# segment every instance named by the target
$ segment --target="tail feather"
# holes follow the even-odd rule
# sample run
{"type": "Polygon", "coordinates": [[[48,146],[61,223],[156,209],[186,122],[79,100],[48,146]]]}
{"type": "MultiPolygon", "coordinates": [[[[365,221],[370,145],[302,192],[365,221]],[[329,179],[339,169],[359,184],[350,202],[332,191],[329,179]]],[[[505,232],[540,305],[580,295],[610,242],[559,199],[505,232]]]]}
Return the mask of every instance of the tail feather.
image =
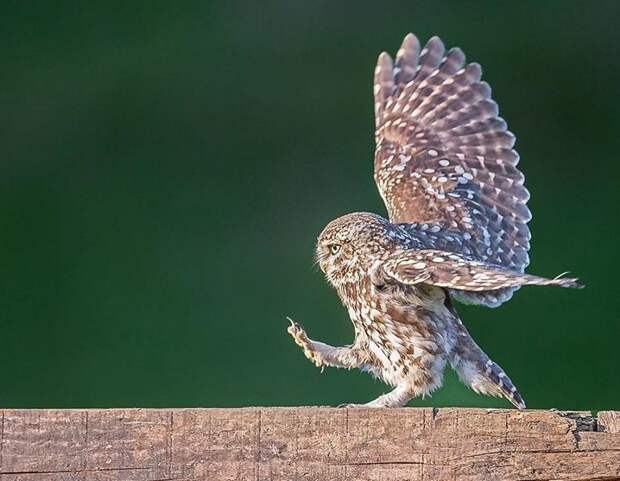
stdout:
{"type": "Polygon", "coordinates": [[[457,373],[462,382],[478,393],[500,397],[504,397],[519,409],[526,409],[524,400],[511,380],[499,365],[493,361],[481,350],[465,330],[459,338],[456,346],[450,357],[450,364],[457,373]]]}

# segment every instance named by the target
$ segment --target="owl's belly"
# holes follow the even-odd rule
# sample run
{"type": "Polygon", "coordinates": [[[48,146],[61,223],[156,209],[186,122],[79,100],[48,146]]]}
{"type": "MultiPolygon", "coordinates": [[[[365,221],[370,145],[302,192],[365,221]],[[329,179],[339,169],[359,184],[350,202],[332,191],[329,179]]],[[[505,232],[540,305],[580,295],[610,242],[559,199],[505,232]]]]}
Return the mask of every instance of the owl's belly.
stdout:
{"type": "Polygon", "coordinates": [[[418,305],[402,305],[398,303],[380,302],[373,306],[368,306],[360,311],[356,320],[351,315],[358,337],[357,341],[362,345],[368,355],[368,362],[365,369],[388,384],[394,386],[406,381],[411,382],[423,390],[427,387],[429,392],[440,384],[447,357],[453,348],[456,341],[456,332],[454,328],[454,317],[447,309],[435,308],[431,309],[418,305]]]}

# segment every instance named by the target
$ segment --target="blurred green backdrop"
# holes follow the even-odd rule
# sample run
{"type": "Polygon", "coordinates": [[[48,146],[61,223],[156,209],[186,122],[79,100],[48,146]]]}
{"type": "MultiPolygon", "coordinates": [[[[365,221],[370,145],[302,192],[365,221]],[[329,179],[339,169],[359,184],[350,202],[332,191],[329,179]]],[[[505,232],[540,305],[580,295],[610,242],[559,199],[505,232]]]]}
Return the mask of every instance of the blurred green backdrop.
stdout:
{"type": "MultiPolygon", "coordinates": [[[[312,266],[313,241],[325,223],[343,213],[358,210],[385,212],[372,180],[373,130],[371,80],[376,55],[383,49],[395,53],[405,33],[413,31],[424,40],[438,33],[448,46],[461,46],[471,61],[481,62],[504,116],[515,133],[534,213],[531,272],[550,276],[569,269],[588,285],[584,291],[526,287],[508,304],[496,310],[460,306],[460,311],[477,342],[509,373],[532,408],[619,409],[620,325],[617,312],[620,105],[619,2],[417,2],[250,1],[204,2],[2,2],[0,95],[2,150],[0,181],[0,284],[0,407],[216,406],[331,404],[369,400],[387,389],[363,373],[327,370],[322,374],[308,362],[286,334],[286,314],[302,321],[311,336],[336,344],[352,340],[351,323],[333,291],[312,266]]],[[[444,389],[411,405],[508,406],[504,401],[477,396],[448,373],[444,389]]]]}

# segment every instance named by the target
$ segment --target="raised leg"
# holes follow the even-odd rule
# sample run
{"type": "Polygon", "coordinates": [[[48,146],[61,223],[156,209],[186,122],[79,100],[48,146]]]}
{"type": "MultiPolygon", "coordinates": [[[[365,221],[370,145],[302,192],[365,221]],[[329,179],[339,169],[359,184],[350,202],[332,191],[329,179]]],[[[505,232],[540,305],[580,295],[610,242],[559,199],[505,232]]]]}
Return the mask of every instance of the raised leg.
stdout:
{"type": "Polygon", "coordinates": [[[324,368],[325,366],[343,368],[349,369],[362,367],[363,363],[363,357],[359,351],[355,346],[334,347],[324,343],[312,340],[307,335],[303,327],[289,318],[290,324],[287,331],[293,338],[296,344],[302,348],[306,357],[318,367],[324,368]]]}

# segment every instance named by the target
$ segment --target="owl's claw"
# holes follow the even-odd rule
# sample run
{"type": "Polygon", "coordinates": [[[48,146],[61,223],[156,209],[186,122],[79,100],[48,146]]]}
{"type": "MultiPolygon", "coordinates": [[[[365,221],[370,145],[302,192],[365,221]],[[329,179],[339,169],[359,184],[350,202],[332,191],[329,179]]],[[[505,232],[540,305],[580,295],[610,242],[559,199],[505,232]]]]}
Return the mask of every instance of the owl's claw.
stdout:
{"type": "Polygon", "coordinates": [[[287,317],[290,323],[286,331],[292,336],[294,340],[297,345],[303,348],[309,348],[311,343],[304,330],[302,326],[298,323],[294,321],[289,317],[287,317]]]}
{"type": "Polygon", "coordinates": [[[290,323],[287,329],[287,331],[293,338],[296,344],[302,348],[305,356],[317,367],[321,368],[321,373],[324,370],[325,364],[319,352],[316,351],[313,346],[313,342],[309,339],[305,331],[301,325],[293,320],[289,317],[287,317],[290,323]]]}

